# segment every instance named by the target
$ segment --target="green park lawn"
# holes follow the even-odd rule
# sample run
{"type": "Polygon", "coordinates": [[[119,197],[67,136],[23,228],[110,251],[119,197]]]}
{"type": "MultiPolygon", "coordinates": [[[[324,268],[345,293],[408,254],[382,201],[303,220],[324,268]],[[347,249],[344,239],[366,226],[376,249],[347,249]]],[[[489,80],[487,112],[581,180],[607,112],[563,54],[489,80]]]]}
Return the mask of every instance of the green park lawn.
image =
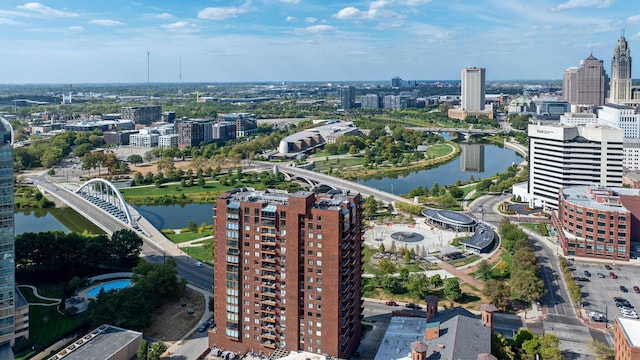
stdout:
{"type": "Polygon", "coordinates": [[[174,243],[181,243],[197,239],[208,236],[210,235],[210,231],[208,232],[201,233],[193,232],[184,232],[184,231],[179,234],[170,234],[164,233],[164,234],[168,239],[174,243]]]}
{"type": "Polygon", "coordinates": [[[449,145],[445,143],[439,143],[441,144],[437,144],[431,145],[429,146],[426,153],[429,158],[435,158],[447,155],[455,150],[449,145]]]}
{"type": "Polygon", "coordinates": [[[198,260],[198,261],[205,262],[209,264],[213,264],[213,254],[209,251],[209,247],[205,245],[201,246],[197,246],[193,247],[192,246],[184,247],[180,249],[190,256],[198,260]]]}

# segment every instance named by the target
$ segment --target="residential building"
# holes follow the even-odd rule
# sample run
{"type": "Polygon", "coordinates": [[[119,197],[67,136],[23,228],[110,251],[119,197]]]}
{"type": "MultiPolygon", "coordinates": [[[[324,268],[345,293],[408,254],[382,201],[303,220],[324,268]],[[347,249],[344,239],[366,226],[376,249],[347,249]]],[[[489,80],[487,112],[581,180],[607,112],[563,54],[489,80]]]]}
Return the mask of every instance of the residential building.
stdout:
{"type": "Polygon", "coordinates": [[[182,148],[200,146],[204,141],[204,123],[201,122],[191,121],[188,120],[177,124],[178,130],[178,144],[179,148],[182,148]]]}
{"type": "Polygon", "coordinates": [[[140,147],[153,147],[158,146],[159,136],[157,133],[151,132],[147,129],[141,129],[138,134],[133,134],[129,136],[129,142],[131,146],[140,147]]]}
{"type": "Polygon", "coordinates": [[[165,148],[178,147],[179,141],[179,135],[177,134],[169,134],[165,135],[159,135],[158,140],[158,147],[163,148],[165,148]]]}
{"type": "Polygon", "coordinates": [[[383,105],[385,109],[403,109],[416,106],[416,98],[412,96],[404,95],[386,95],[383,99],[383,105]]]}
{"type": "Polygon", "coordinates": [[[347,192],[317,195],[311,192],[298,192],[291,194],[275,190],[258,191],[245,188],[228,191],[219,197],[214,210],[215,240],[216,252],[214,262],[214,298],[218,299],[214,313],[217,325],[209,333],[209,346],[238,353],[251,352],[269,354],[276,350],[293,351],[300,350],[342,358],[349,358],[358,347],[362,334],[361,324],[362,316],[362,196],[347,192]]]}
{"type": "Polygon", "coordinates": [[[256,132],[258,128],[257,123],[257,118],[255,114],[245,113],[229,113],[225,114],[218,114],[218,121],[227,121],[235,122],[236,138],[240,138],[248,136],[256,132]]]}
{"type": "Polygon", "coordinates": [[[553,221],[558,232],[558,240],[565,256],[577,256],[613,260],[628,261],[630,257],[630,244],[634,237],[640,237],[640,189],[612,188],[595,185],[589,186],[576,186],[564,187],[559,193],[559,205],[557,213],[553,215],[553,221]]]}
{"type": "Polygon", "coordinates": [[[103,132],[104,141],[106,145],[130,145],[130,136],[134,134],[138,134],[140,132],[137,130],[131,130],[127,131],[115,131],[103,132]]]}
{"type": "Polygon", "coordinates": [[[640,358],[640,320],[618,317],[614,323],[614,346],[615,360],[634,360],[640,358]]]}
{"type": "Polygon", "coordinates": [[[627,170],[635,171],[640,170],[640,138],[635,139],[625,139],[623,145],[624,156],[623,159],[623,167],[627,170]]]}
{"type": "Polygon", "coordinates": [[[591,124],[583,126],[528,125],[529,145],[529,179],[527,189],[527,194],[519,194],[523,200],[529,201],[530,205],[554,209],[558,209],[558,193],[563,187],[579,185],[601,185],[615,187],[622,187],[623,155],[623,130],[600,124],[591,124]]]}
{"type": "Polygon", "coordinates": [[[463,68],[461,72],[461,93],[462,109],[468,111],[477,111],[485,109],[485,78],[486,68],[480,68],[472,67],[470,68],[463,68]]]}
{"type": "Polygon", "coordinates": [[[614,48],[611,66],[611,76],[609,94],[609,101],[618,104],[626,104],[632,97],[631,88],[632,90],[632,61],[629,46],[624,36],[621,36],[618,40],[615,48],[614,48]]]}
{"type": "Polygon", "coordinates": [[[145,106],[139,106],[123,107],[121,117],[125,120],[130,120],[137,124],[141,124],[148,125],[157,122],[161,121],[162,117],[162,110],[160,105],[149,105],[145,106]]]}
{"type": "Polygon", "coordinates": [[[351,86],[347,86],[347,87],[340,88],[340,105],[343,110],[349,110],[353,108],[354,108],[356,91],[355,92],[355,87],[351,86]]]}
{"type": "Polygon", "coordinates": [[[361,108],[364,109],[379,109],[380,107],[380,96],[377,94],[366,94],[361,97],[361,108]]]}
{"type": "Polygon", "coordinates": [[[598,110],[598,122],[602,124],[617,127],[623,130],[625,139],[635,139],[640,138],[640,115],[632,107],[613,103],[607,103],[598,110]]]}
{"type": "Polygon", "coordinates": [[[236,133],[235,122],[222,121],[212,125],[212,139],[217,140],[228,140],[236,138],[236,133]]]}
{"type": "Polygon", "coordinates": [[[597,107],[604,104],[607,87],[607,77],[603,65],[603,61],[596,58],[591,54],[589,57],[581,61],[579,67],[572,67],[565,70],[563,78],[563,93],[564,99],[572,105],[586,105],[592,107],[597,107]]]}

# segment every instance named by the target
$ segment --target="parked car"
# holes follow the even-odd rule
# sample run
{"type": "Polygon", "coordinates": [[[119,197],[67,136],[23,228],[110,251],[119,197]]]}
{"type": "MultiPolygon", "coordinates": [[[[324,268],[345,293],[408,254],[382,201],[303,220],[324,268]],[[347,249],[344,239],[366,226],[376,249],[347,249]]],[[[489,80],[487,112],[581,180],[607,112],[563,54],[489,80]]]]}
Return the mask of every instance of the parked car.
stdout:
{"type": "Polygon", "coordinates": [[[620,285],[622,286],[619,286],[620,291],[622,291],[624,293],[628,293],[628,289],[624,286],[620,285]]]}
{"type": "Polygon", "coordinates": [[[591,277],[591,273],[589,271],[585,270],[584,273],[585,276],[590,277],[591,277]]]}
{"type": "Polygon", "coordinates": [[[633,286],[633,289],[635,293],[640,293],[640,287],[636,286],[633,286]]]}
{"type": "Polygon", "coordinates": [[[612,267],[609,265],[604,265],[605,269],[608,270],[612,270],[612,267]]]}
{"type": "Polygon", "coordinates": [[[640,317],[636,314],[622,314],[623,317],[628,318],[637,319],[640,317]]]}
{"type": "Polygon", "coordinates": [[[207,323],[203,323],[199,326],[198,330],[199,332],[203,332],[207,329],[208,325],[207,323]]]}
{"type": "Polygon", "coordinates": [[[603,273],[599,273],[598,271],[597,276],[599,278],[605,278],[605,275],[603,273]]]}
{"type": "Polygon", "coordinates": [[[609,274],[612,279],[617,279],[618,277],[614,272],[610,272],[609,274]]]}
{"type": "Polygon", "coordinates": [[[395,301],[391,300],[393,301],[387,301],[386,300],[385,305],[390,306],[398,306],[398,305],[395,301]]]}
{"type": "Polygon", "coordinates": [[[414,303],[409,303],[405,305],[407,307],[413,309],[420,309],[422,308],[418,305],[414,303]]]}
{"type": "Polygon", "coordinates": [[[199,267],[199,268],[203,267],[203,263],[199,261],[195,262],[194,265],[195,267],[199,267]]]}

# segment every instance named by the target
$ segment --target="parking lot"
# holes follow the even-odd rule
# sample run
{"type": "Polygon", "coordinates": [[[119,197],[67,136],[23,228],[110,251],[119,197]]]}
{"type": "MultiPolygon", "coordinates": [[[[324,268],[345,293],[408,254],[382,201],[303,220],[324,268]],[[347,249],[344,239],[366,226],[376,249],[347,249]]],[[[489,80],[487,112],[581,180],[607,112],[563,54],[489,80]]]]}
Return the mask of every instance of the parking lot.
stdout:
{"type": "MultiPolygon", "coordinates": [[[[572,268],[573,277],[577,279],[577,284],[581,287],[581,291],[583,298],[583,307],[585,316],[591,311],[595,311],[605,315],[606,313],[610,324],[618,317],[622,317],[622,313],[616,306],[615,297],[619,297],[628,300],[629,304],[634,307],[636,311],[640,311],[640,294],[633,291],[635,286],[640,286],[640,279],[637,274],[640,274],[640,268],[632,266],[616,264],[605,265],[603,264],[597,264],[575,263],[572,268]],[[629,292],[621,291],[620,286],[624,286],[629,292]],[[611,276],[611,273],[615,274],[615,278],[611,276]],[[610,269],[604,268],[609,265],[610,269]],[[584,273],[588,271],[590,275],[584,273]]],[[[595,322],[591,318],[589,321],[595,322]]]]}

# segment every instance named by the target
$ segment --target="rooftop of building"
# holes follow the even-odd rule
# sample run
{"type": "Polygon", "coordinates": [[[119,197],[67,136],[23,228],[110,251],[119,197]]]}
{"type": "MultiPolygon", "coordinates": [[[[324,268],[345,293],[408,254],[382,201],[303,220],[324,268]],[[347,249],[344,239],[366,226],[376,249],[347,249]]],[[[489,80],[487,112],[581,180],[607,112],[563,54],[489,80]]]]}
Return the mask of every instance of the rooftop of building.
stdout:
{"type": "Polygon", "coordinates": [[[462,307],[455,307],[449,310],[444,310],[439,312],[427,322],[427,318],[421,318],[393,316],[383,338],[375,358],[377,360],[411,360],[411,343],[421,341],[428,347],[427,359],[476,359],[479,354],[491,352],[491,329],[484,326],[482,322],[478,317],[462,307]],[[425,341],[425,329],[429,326],[435,326],[439,327],[439,337],[425,341]]]}
{"type": "Polygon", "coordinates": [[[619,202],[619,195],[634,196],[640,196],[640,189],[636,189],[617,187],[613,188],[592,185],[590,186],[572,186],[562,188],[563,197],[567,201],[578,206],[604,211],[627,212],[628,210],[619,202]],[[612,201],[604,202],[597,202],[596,196],[600,196],[602,198],[608,198],[612,201]]]}
{"type": "Polygon", "coordinates": [[[101,126],[117,124],[130,123],[132,123],[132,120],[122,119],[114,119],[112,120],[104,120],[86,121],[86,120],[75,122],[69,122],[65,125],[68,126],[87,126],[85,127],[94,126],[101,126]]]}
{"type": "Polygon", "coordinates": [[[640,347],[640,320],[633,319],[627,318],[617,318],[616,321],[620,326],[627,339],[629,344],[634,347],[640,347]]]}
{"type": "MultiPolygon", "coordinates": [[[[223,193],[219,199],[226,199],[228,203],[227,208],[239,207],[241,202],[263,203],[263,211],[270,211],[275,212],[278,205],[287,206],[290,198],[306,198],[315,193],[307,191],[298,191],[294,193],[289,193],[283,190],[269,189],[258,191],[252,188],[236,188],[223,193]]],[[[326,193],[316,195],[316,200],[315,207],[330,210],[339,210],[344,202],[348,202],[354,195],[348,191],[344,192],[337,190],[333,190],[326,193]]]]}
{"type": "Polygon", "coordinates": [[[466,239],[461,241],[461,243],[472,248],[483,250],[490,246],[493,242],[495,237],[495,233],[489,225],[482,223],[478,228],[474,234],[470,237],[466,239]]]}
{"type": "Polygon", "coordinates": [[[615,103],[605,103],[604,105],[605,107],[609,107],[622,110],[625,109],[633,109],[632,107],[625,105],[623,105],[615,103]]]}
{"type": "Polygon", "coordinates": [[[331,123],[307,129],[288,136],[280,140],[286,142],[291,142],[300,140],[312,137],[317,135],[326,136],[331,133],[343,133],[355,129],[352,122],[331,122],[331,123]]]}
{"type": "Polygon", "coordinates": [[[51,359],[80,360],[104,358],[110,358],[118,351],[137,339],[142,337],[142,333],[105,324],[100,326],[82,337],[53,356],[51,359]]]}

